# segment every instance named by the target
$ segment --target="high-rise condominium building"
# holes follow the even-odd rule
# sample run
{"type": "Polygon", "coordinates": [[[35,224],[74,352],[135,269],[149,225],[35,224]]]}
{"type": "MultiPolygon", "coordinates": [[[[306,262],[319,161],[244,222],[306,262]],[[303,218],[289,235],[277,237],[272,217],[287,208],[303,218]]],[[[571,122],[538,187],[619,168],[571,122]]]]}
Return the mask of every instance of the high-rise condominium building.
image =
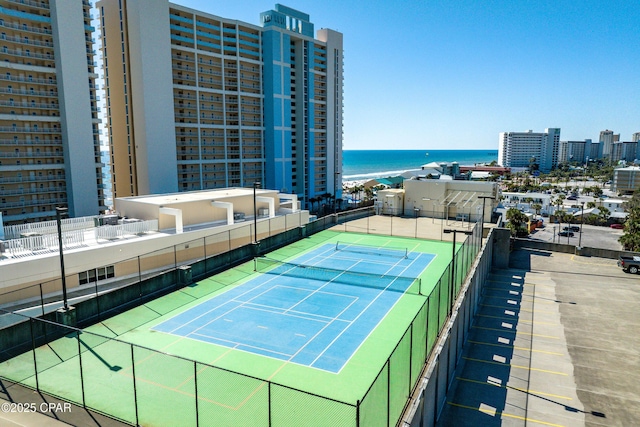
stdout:
{"type": "Polygon", "coordinates": [[[0,3],[0,177],[0,213],[5,224],[14,224],[55,218],[55,207],[68,207],[70,216],[94,215],[105,209],[103,200],[99,140],[99,120],[95,92],[95,72],[90,9],[92,4],[85,0],[5,0],[0,3]]]}
{"type": "Polygon", "coordinates": [[[610,157],[612,153],[612,143],[619,142],[620,136],[619,134],[614,134],[612,130],[608,130],[600,131],[599,141],[602,146],[602,157],[605,158],[610,157]]]}
{"type": "Polygon", "coordinates": [[[319,30],[314,39],[314,27],[308,15],[281,5],[260,15],[260,26],[220,17],[160,0],[101,0],[97,4],[101,19],[108,125],[111,150],[114,197],[240,186],[248,187],[259,181],[265,187],[296,194],[307,202],[313,197],[327,193],[341,195],[340,175],[342,164],[342,125],[343,61],[342,34],[328,29],[319,30]]]}
{"type": "Polygon", "coordinates": [[[587,161],[587,159],[593,160],[595,159],[590,157],[592,143],[591,139],[586,139],[583,141],[560,141],[558,160],[559,163],[583,163],[587,161]]]}
{"type": "Polygon", "coordinates": [[[528,168],[534,164],[538,165],[539,169],[544,172],[548,172],[559,163],[560,135],[560,128],[547,128],[544,133],[535,133],[530,130],[527,132],[502,132],[499,136],[499,143],[498,162],[501,166],[514,168],[523,167],[528,168]]]}

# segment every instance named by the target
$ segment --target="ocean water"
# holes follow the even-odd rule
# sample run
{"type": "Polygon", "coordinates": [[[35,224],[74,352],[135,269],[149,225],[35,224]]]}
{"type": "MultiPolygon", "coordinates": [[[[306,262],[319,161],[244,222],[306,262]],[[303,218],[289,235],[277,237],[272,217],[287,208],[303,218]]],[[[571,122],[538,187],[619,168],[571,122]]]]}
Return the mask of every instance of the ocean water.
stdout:
{"type": "Polygon", "coordinates": [[[406,171],[420,169],[422,165],[433,162],[457,162],[462,166],[480,163],[488,163],[498,159],[498,151],[490,149],[484,150],[343,150],[343,180],[353,180],[370,179],[398,175],[406,171]]]}

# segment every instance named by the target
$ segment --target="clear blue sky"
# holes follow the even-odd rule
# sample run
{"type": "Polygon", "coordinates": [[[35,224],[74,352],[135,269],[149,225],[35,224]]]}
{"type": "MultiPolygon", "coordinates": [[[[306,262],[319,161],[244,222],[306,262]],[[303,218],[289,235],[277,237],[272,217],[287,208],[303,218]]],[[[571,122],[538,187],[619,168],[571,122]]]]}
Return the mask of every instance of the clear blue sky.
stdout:
{"type": "MultiPolygon", "coordinates": [[[[344,33],[344,149],[477,149],[497,148],[499,132],[533,130],[538,133],[549,127],[561,127],[561,140],[598,139],[600,130],[611,129],[624,141],[630,141],[633,132],[640,132],[640,0],[412,0],[408,1],[352,0],[281,0],[282,4],[309,14],[316,28],[330,28],[344,33]]],[[[179,4],[226,18],[235,19],[257,25],[260,12],[272,9],[276,2],[249,0],[173,0],[179,4]]]]}

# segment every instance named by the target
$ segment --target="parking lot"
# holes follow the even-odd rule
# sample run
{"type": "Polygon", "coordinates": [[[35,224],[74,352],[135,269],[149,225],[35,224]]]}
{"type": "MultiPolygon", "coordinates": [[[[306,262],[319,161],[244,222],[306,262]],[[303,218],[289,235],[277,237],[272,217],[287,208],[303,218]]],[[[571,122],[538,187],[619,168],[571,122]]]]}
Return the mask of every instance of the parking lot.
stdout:
{"type": "MultiPolygon", "coordinates": [[[[582,225],[582,237],[579,232],[574,232],[574,237],[558,236],[558,233],[569,224],[550,224],[546,223],[547,217],[545,219],[545,227],[536,229],[529,237],[530,239],[551,242],[567,244],[578,246],[616,250],[624,250],[618,240],[623,234],[623,230],[591,225],[582,225]]],[[[580,228],[580,223],[576,225],[580,228]]]]}

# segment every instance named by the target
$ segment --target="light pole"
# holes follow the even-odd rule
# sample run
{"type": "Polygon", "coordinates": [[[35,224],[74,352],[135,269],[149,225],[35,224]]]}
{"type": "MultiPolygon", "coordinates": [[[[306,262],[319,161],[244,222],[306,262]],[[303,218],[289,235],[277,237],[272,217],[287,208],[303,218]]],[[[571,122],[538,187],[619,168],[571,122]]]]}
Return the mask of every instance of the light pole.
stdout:
{"type": "Polygon", "coordinates": [[[340,174],[340,172],[335,172],[334,187],[334,216],[337,212],[337,187],[340,174]]]}
{"type": "Polygon", "coordinates": [[[470,235],[474,232],[467,230],[445,229],[442,231],[447,234],[453,233],[452,250],[451,272],[450,283],[450,300],[449,315],[451,315],[453,309],[453,305],[455,289],[455,273],[456,267],[455,263],[456,245],[456,235],[458,232],[462,233],[466,235],[470,235]]]}
{"type": "Polygon", "coordinates": [[[584,223],[584,202],[582,202],[581,205],[581,223],[579,235],[579,242],[578,247],[582,248],[581,247],[581,244],[582,230],[584,223]]]}
{"type": "MultiPolygon", "coordinates": [[[[484,225],[485,206],[485,203],[486,199],[495,200],[495,197],[493,196],[478,196],[478,199],[482,199],[483,204],[482,207],[482,219],[481,223],[484,225]]],[[[493,212],[493,209],[492,210],[493,212]]]]}
{"type": "Polygon", "coordinates": [[[67,215],[68,208],[56,207],[56,214],[57,228],[59,244],[59,253],[61,272],[64,312],[68,311],[69,309],[67,298],[66,278],[65,271],[64,262],[63,247],[63,243],[61,225],[61,218],[63,214],[67,215]]]}
{"type": "Polygon", "coordinates": [[[416,207],[414,207],[415,221],[415,236],[413,237],[417,238],[418,220],[418,215],[420,211],[420,209],[416,207]]]}
{"type": "Polygon", "coordinates": [[[260,187],[261,183],[259,182],[254,182],[253,185],[253,194],[254,216],[254,243],[256,244],[258,243],[257,228],[257,208],[256,193],[256,189],[260,187]]]}

